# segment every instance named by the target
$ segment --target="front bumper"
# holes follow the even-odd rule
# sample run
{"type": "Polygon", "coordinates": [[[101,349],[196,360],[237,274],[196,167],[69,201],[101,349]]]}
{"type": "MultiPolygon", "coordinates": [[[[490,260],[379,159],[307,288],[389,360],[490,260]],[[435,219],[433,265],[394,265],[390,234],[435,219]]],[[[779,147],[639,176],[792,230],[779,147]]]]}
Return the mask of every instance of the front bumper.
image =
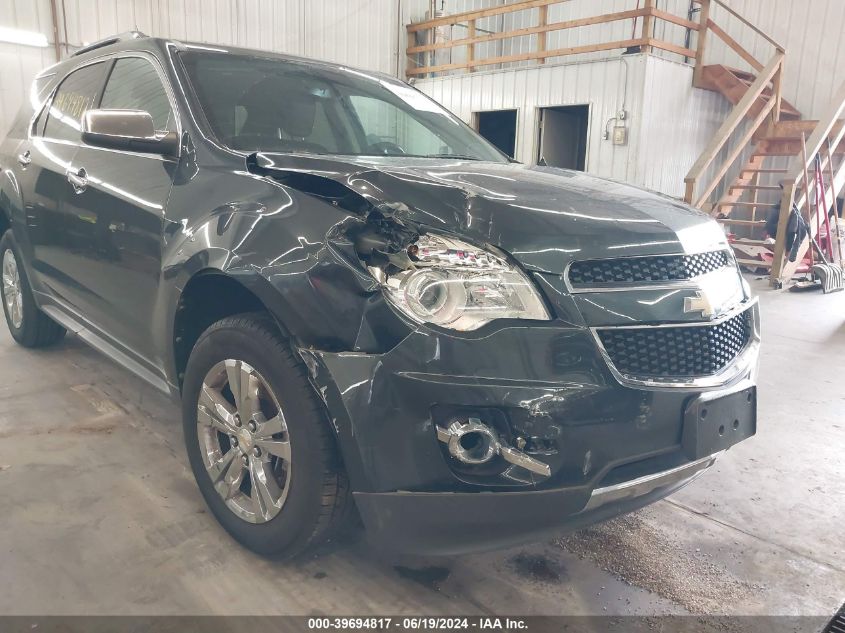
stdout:
{"type": "MultiPolygon", "coordinates": [[[[546,323],[511,323],[461,335],[420,327],[385,354],[299,350],[310,367],[312,381],[326,403],[358,507],[370,537],[383,546],[405,551],[451,553],[498,547],[580,527],[641,507],[672,492],[713,462],[690,450],[684,417],[690,403],[704,394],[724,394],[753,383],[756,371],[756,344],[742,359],[743,369],[721,386],[647,386],[624,384],[609,367],[589,328],[559,320],[546,323]],[[477,417],[498,425],[504,439],[527,441],[526,453],[550,466],[550,477],[508,471],[475,475],[457,468],[435,432],[457,417],[477,417]]],[[[716,444],[713,453],[725,448],[716,444]]]]}
{"type": "Polygon", "coordinates": [[[641,508],[674,492],[689,483],[715,462],[716,454],[677,467],[631,480],[591,490],[586,486],[565,489],[506,493],[355,493],[355,499],[371,540],[386,549],[432,555],[451,555],[508,546],[552,535],[558,535],[641,508]]]}

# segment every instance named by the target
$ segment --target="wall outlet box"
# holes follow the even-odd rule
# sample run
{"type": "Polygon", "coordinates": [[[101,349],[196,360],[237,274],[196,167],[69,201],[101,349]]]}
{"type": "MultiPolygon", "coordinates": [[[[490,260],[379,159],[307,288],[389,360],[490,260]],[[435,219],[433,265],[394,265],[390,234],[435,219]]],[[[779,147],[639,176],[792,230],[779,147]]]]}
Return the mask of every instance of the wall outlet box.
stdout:
{"type": "Polygon", "coordinates": [[[627,128],[624,126],[614,126],[613,130],[612,141],[614,145],[622,146],[627,145],[627,128]]]}

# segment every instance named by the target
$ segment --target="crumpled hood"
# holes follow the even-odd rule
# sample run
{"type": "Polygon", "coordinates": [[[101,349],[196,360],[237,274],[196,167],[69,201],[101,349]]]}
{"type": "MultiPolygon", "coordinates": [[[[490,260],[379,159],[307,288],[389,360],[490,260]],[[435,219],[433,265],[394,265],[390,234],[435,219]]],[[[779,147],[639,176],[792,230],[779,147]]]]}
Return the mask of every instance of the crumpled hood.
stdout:
{"type": "Polygon", "coordinates": [[[477,242],[493,244],[508,252],[527,268],[561,274],[570,260],[701,251],[727,247],[725,235],[716,222],[689,206],[665,196],[621,183],[563,169],[459,160],[438,160],[395,157],[374,157],[346,158],[260,153],[248,158],[247,162],[268,175],[305,174],[335,181],[362,196],[387,216],[460,235],[477,242]]]}

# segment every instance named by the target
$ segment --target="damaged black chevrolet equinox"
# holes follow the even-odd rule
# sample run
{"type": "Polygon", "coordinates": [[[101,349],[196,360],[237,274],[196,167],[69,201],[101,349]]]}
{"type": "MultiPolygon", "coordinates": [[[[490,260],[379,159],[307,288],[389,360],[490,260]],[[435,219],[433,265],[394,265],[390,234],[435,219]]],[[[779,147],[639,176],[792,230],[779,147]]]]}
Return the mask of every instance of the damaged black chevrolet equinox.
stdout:
{"type": "Polygon", "coordinates": [[[185,445],[201,493],[216,518],[241,543],[262,554],[292,555],[326,538],[358,514],[373,541],[393,550],[445,554],[503,546],[573,529],[639,508],[678,489],[713,464],[720,453],[756,432],[755,378],[759,341],[759,312],[719,226],[703,214],[670,198],[576,172],[514,163],[438,104],[395,77],[263,52],[169,41],[131,33],[92,45],[39,75],[0,151],[3,309],[13,338],[27,348],[57,343],[68,330],[182,403],[185,445]]]}

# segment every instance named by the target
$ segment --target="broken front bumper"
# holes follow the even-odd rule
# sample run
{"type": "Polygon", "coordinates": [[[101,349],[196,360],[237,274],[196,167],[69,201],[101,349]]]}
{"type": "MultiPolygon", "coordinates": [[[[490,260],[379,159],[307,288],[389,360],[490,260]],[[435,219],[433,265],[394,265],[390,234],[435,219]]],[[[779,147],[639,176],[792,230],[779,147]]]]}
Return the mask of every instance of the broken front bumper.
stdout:
{"type": "Polygon", "coordinates": [[[356,493],[355,499],[371,540],[381,547],[397,551],[409,551],[420,554],[449,555],[502,547],[575,530],[640,508],[668,495],[689,483],[715,462],[717,455],[712,455],[681,466],[620,483],[590,490],[589,486],[564,489],[507,493],[356,493]]]}
{"type": "MultiPolygon", "coordinates": [[[[622,384],[610,370],[589,329],[557,323],[507,324],[461,335],[420,327],[386,354],[334,353],[299,350],[310,366],[312,380],[326,402],[360,513],[371,537],[382,546],[407,551],[447,554],[496,547],[527,541],[547,533],[566,531],[636,509],[672,492],[713,462],[711,458],[691,448],[685,417],[702,393],[728,393],[751,383],[756,361],[727,385],[715,389],[651,388],[622,384]],[[548,477],[504,464],[502,468],[466,468],[456,464],[436,433],[457,419],[477,418],[496,428],[505,445],[523,447],[526,454],[548,466],[548,477]]],[[[714,453],[728,447],[714,443],[714,453]]]]}

